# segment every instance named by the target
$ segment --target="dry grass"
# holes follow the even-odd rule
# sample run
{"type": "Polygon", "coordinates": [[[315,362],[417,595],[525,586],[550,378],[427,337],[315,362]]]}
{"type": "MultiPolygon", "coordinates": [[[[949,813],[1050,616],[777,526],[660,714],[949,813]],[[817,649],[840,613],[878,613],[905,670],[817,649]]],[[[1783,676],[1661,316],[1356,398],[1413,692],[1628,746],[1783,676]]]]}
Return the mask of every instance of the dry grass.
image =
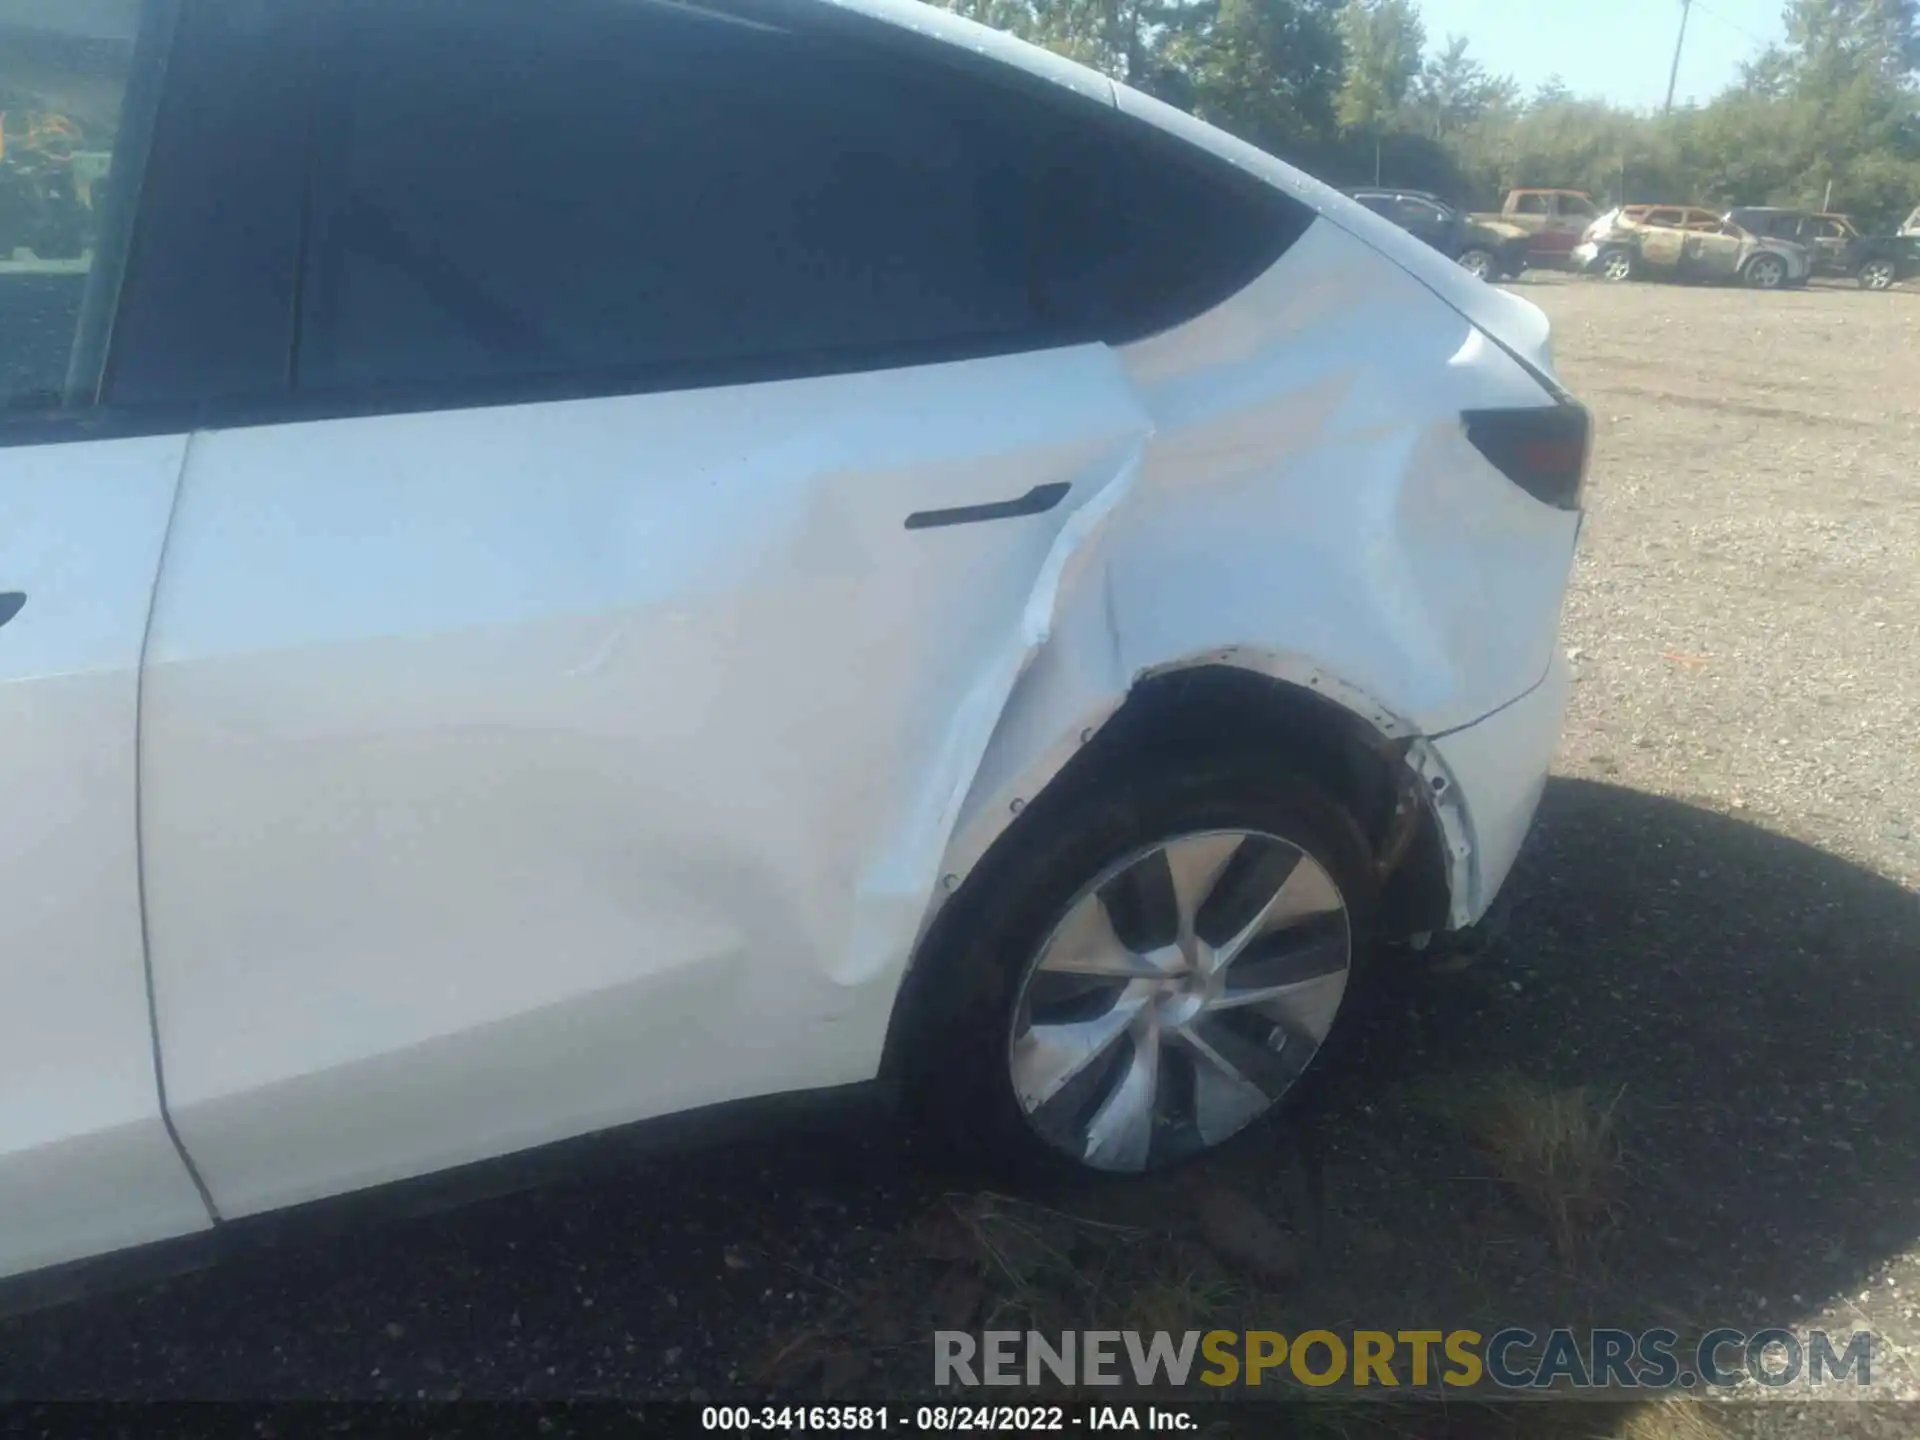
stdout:
{"type": "Polygon", "coordinates": [[[1411,1098],[1421,1110],[1455,1124],[1490,1161],[1497,1175],[1528,1206],[1547,1221],[1556,1249],[1567,1264],[1574,1265],[1584,1240],[1612,1218],[1623,1158],[1615,1124],[1615,1111],[1622,1091],[1603,1099],[1592,1087],[1552,1088],[1510,1071],[1490,1075],[1448,1078],[1422,1087],[1411,1098]]]}
{"type": "Polygon", "coordinates": [[[1725,1433],[1704,1402],[1686,1397],[1672,1397],[1634,1408],[1618,1428],[1612,1432],[1613,1440],[1723,1440],[1725,1433]]]}
{"type": "Polygon", "coordinates": [[[1121,1312],[1118,1328],[1147,1332],[1164,1331],[1177,1335],[1194,1330],[1203,1331],[1223,1326],[1230,1318],[1236,1321],[1249,1293],[1233,1280],[1190,1269],[1153,1276],[1130,1293],[1121,1312]]]}
{"type": "Polygon", "coordinates": [[[882,1245],[869,1281],[852,1292],[842,1292],[823,1318],[799,1333],[778,1338],[752,1374],[756,1384],[782,1386],[815,1384],[833,1373],[864,1373],[870,1363],[884,1363],[940,1330],[1033,1329],[1048,1333],[1077,1327],[1089,1315],[1155,1316],[1152,1328],[1189,1329],[1227,1294],[1197,1274],[1153,1274],[1145,1285],[1138,1280],[1163,1247],[1143,1247],[1146,1230],[1106,1223],[1003,1194],[950,1194],[882,1245]]]}

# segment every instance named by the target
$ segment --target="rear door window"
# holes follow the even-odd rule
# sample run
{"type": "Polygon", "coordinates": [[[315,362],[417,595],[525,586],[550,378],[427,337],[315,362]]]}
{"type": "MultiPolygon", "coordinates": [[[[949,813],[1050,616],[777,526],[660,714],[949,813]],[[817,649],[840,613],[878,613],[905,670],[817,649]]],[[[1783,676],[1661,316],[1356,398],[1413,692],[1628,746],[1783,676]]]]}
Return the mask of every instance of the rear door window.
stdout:
{"type": "Polygon", "coordinates": [[[848,34],[845,17],[818,31],[782,12],[630,0],[346,0],[324,104],[297,367],[301,392],[372,396],[598,375],[606,393],[881,367],[1148,334],[1223,299],[1267,266],[1313,218],[1305,206],[1141,125],[1130,137],[1112,110],[1007,74],[949,64],[900,40],[848,34]]]}
{"type": "Polygon", "coordinates": [[[1448,215],[1433,203],[1417,197],[1401,196],[1397,206],[1401,223],[1411,228],[1438,229],[1446,224],[1448,215]]]}

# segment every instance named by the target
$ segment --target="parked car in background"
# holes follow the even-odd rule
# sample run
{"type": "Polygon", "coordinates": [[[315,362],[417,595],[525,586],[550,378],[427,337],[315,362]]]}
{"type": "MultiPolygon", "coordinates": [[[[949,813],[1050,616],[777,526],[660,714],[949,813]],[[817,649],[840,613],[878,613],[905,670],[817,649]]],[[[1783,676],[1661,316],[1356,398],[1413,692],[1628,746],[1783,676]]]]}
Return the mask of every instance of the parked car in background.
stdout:
{"type": "Polygon", "coordinates": [[[1797,243],[1809,249],[1815,274],[1846,277],[1868,289],[1884,290],[1920,272],[1920,236],[1870,236],[1862,234],[1848,215],[1830,212],[1809,212],[1780,207],[1735,207],[1724,218],[1758,235],[1797,243]]]}
{"type": "Polygon", "coordinates": [[[1374,942],[1472,927],[1503,887],[1541,798],[1570,686],[1556,634],[1580,528],[1590,417],[1555,378],[1546,316],[1295,168],[1120,83],[917,0],[333,0],[0,0],[0,88],[99,95],[115,177],[98,247],[0,279],[0,1275],[229,1227],[232,1221],[683,1111],[880,1080],[907,1086],[980,1152],[1060,1172],[1143,1172],[1208,1151],[1284,1102],[1329,1035],[1374,942]]]}
{"type": "Polygon", "coordinates": [[[1678,205],[1635,204],[1619,207],[1619,214],[1626,219],[1637,224],[1706,232],[1718,229],[1724,222],[1725,217],[1718,211],[1702,206],[1678,205]]]}
{"type": "Polygon", "coordinates": [[[1430,192],[1400,189],[1364,188],[1349,192],[1362,205],[1402,227],[1484,281],[1494,281],[1522,274],[1528,265],[1529,236],[1510,226],[1497,227],[1480,223],[1430,192]]]}
{"type": "Polygon", "coordinates": [[[1487,227],[1508,227],[1528,237],[1528,264],[1542,268],[1564,268],[1569,262],[1569,254],[1600,210],[1588,194],[1574,190],[1521,188],[1510,191],[1499,213],[1474,213],[1470,219],[1487,227]]]}
{"type": "Polygon", "coordinates": [[[1808,249],[1795,243],[1758,236],[1702,207],[1638,205],[1611,210],[1592,224],[1570,257],[1576,268],[1615,283],[1642,278],[1662,278],[1685,281],[1744,284],[1760,290],[1805,285],[1813,267],[1808,249]]]}

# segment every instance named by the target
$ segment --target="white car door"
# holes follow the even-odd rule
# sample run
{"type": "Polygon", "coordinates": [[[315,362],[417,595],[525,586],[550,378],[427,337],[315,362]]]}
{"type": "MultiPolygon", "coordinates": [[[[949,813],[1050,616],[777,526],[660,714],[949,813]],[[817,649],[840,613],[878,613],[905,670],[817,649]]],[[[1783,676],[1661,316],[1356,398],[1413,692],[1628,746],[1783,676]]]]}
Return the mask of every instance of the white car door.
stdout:
{"type": "MultiPolygon", "coordinates": [[[[1031,639],[1029,607],[1067,528],[1125,478],[1150,425],[1102,335],[1208,302],[1172,280],[1152,286],[1100,250],[1115,184],[1140,183],[1142,225],[1186,225],[1202,271],[1220,270],[1219,245],[1264,248],[1261,233],[1208,222],[1208,186],[1131,161],[1036,174],[1025,155],[1073,164],[1083,125],[1119,124],[1104,93],[1054,100],[931,64],[904,32],[886,43],[663,3],[355,0],[318,117],[315,196],[287,421],[212,427],[192,445],[155,610],[142,727],[150,944],[171,1116],[222,1214],[241,1215],[690,1106],[869,1078],[953,816],[1031,639]],[[1097,281],[1134,309],[1113,316],[1082,292],[1097,281]]],[[[1165,271],[1185,262],[1157,239],[1142,248],[1165,271]]]]}
{"type": "Polygon", "coordinates": [[[9,97],[6,152],[0,154],[0,736],[0,1166],[0,1275],[207,1228],[210,1216],[163,1122],[148,1004],[137,835],[137,727],[141,646],[187,438],[184,433],[106,438],[93,406],[127,216],[108,207],[109,187],[138,172],[144,121],[128,94],[131,77],[157,67],[157,35],[136,61],[141,4],[0,0],[0,91],[9,97]],[[75,194],[75,156],[101,170],[110,155],[118,173],[75,194]]]}

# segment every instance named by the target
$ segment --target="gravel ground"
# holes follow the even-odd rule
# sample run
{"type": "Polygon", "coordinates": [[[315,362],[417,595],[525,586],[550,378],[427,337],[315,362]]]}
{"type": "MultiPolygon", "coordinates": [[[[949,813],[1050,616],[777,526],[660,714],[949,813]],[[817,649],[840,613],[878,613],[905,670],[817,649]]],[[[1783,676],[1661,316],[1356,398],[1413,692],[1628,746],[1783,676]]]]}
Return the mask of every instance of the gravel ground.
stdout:
{"type": "MultiPolygon", "coordinates": [[[[287,1242],[236,1265],[0,1323],[0,1397],[735,1396],[757,1387],[852,1398],[923,1389],[930,1329],[1022,1315],[1062,1323],[1496,1329],[1501,1323],[1874,1328],[1876,1394],[1920,1397],[1920,752],[1909,730],[1920,721],[1920,294],[1750,293],[1545,280],[1519,287],[1555,317],[1562,370],[1600,422],[1592,508],[1565,629],[1579,679],[1557,774],[1515,878],[1516,915],[1504,938],[1471,966],[1402,964],[1343,1025],[1345,1055],[1316,1075],[1293,1116],[1182,1176],[1092,1196],[986,1197],[930,1166],[895,1129],[847,1126],[619,1165],[612,1173],[435,1217],[287,1242]],[[1488,1122],[1555,1095],[1594,1122],[1589,1173],[1529,1179],[1521,1150],[1488,1122]],[[1271,1221],[1277,1257],[1224,1243],[1217,1217],[1239,1205],[1271,1221]],[[1013,1234],[1042,1238],[1058,1265],[1015,1257],[1013,1234]]],[[[1816,1403],[1797,1389],[1771,1405],[1710,1405],[1711,1431],[1658,1407],[1618,1415],[1587,1409],[1582,1435],[1909,1436],[1920,1412],[1816,1403]]],[[[1502,1414],[1453,1433],[1515,1433],[1536,1423],[1502,1414]]]]}

